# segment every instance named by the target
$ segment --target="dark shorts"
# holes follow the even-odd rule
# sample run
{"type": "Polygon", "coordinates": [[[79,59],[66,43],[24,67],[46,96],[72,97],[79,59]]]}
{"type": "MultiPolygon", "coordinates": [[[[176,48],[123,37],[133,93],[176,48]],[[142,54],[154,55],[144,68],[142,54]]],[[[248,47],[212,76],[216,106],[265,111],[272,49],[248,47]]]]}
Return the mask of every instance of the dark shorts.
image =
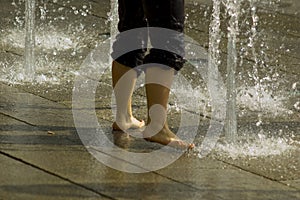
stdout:
{"type": "Polygon", "coordinates": [[[146,32],[144,31],[139,33],[134,31],[135,34],[130,36],[130,38],[121,34],[117,35],[116,40],[113,45],[112,58],[118,62],[129,67],[133,68],[142,64],[157,63],[173,68],[177,71],[181,69],[184,63],[184,38],[183,34],[184,24],[184,0],[118,0],[119,8],[119,18],[118,29],[120,33],[130,30],[145,27],[156,27],[174,30],[172,34],[160,35],[151,31],[146,32]],[[139,48],[133,51],[128,52],[118,57],[120,54],[119,50],[126,48],[125,46],[130,41],[134,42],[139,48]],[[147,54],[147,48],[148,38],[150,38],[151,46],[147,54]]]}

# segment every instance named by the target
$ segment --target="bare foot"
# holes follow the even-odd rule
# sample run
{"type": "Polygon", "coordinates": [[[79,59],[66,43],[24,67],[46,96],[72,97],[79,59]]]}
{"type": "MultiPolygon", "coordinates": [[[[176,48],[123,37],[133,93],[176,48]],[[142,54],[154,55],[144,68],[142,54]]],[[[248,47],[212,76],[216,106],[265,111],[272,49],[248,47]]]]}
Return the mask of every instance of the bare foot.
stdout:
{"type": "Polygon", "coordinates": [[[131,129],[138,129],[143,127],[144,125],[145,127],[145,123],[142,119],[142,121],[137,120],[137,119],[133,117],[129,120],[131,121],[125,122],[126,121],[122,122],[117,122],[119,123],[115,122],[113,123],[112,127],[114,131],[119,131],[131,129]]]}
{"type": "Polygon", "coordinates": [[[155,142],[164,145],[168,145],[177,149],[192,149],[196,146],[192,143],[190,143],[190,144],[182,140],[175,135],[172,131],[167,128],[163,128],[161,131],[154,135],[149,137],[146,136],[151,134],[147,134],[146,131],[143,133],[145,140],[152,142],[155,142]]]}

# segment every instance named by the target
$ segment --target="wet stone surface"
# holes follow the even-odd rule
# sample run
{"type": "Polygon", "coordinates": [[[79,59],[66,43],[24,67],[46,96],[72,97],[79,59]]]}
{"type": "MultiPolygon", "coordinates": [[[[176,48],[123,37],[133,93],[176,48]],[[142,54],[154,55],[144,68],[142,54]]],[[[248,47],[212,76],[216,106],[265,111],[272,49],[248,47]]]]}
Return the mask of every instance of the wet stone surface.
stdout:
{"type": "MultiPolygon", "coordinates": [[[[115,157],[116,153],[123,151],[140,154],[161,150],[163,146],[130,136],[122,132],[113,132],[111,126],[114,120],[110,68],[110,63],[105,63],[98,67],[106,69],[97,81],[78,72],[90,52],[109,37],[110,25],[107,14],[110,10],[110,0],[60,1],[51,0],[38,3],[36,15],[36,78],[34,83],[21,81],[24,58],[24,1],[1,1],[0,24],[0,171],[0,199],[208,199],[263,199],[300,199],[300,156],[299,70],[300,56],[299,1],[295,0],[268,1],[262,0],[257,5],[258,22],[255,49],[260,60],[258,67],[258,74],[262,81],[263,91],[259,109],[256,84],[253,75],[255,62],[250,48],[241,50],[239,56],[243,57],[243,63],[237,68],[238,100],[238,129],[239,139],[237,144],[226,145],[223,133],[212,152],[204,158],[198,158],[198,152],[211,124],[212,109],[203,71],[199,72],[189,61],[178,76],[184,76],[190,83],[194,91],[186,94],[186,88],[180,88],[178,82],[174,83],[169,104],[168,119],[171,130],[178,132],[183,107],[192,118],[200,116],[198,125],[191,123],[184,124],[183,129],[186,137],[190,136],[190,130],[197,128],[196,138],[188,138],[195,142],[196,146],[195,150],[186,152],[170,165],[158,170],[137,174],[128,173],[108,167],[94,157],[83,144],[78,129],[88,132],[94,127],[89,117],[95,115],[109,141],[118,147],[109,152],[107,148],[93,149],[94,153],[119,166],[130,166],[139,170],[143,169],[143,163],[132,163],[131,157],[115,157]],[[97,89],[87,88],[82,95],[84,101],[78,103],[77,108],[84,117],[80,120],[85,127],[76,127],[72,113],[73,93],[75,79],[84,77],[89,83],[97,83],[97,89]],[[178,105],[177,92],[185,98],[183,105],[178,105]],[[195,101],[199,101],[200,108],[194,108],[195,101]],[[258,118],[258,114],[262,114],[262,122],[258,118]],[[93,98],[89,98],[88,94],[93,94],[93,98]]],[[[209,28],[212,10],[212,0],[186,0],[186,22],[185,33],[196,41],[207,51],[209,44],[209,28]]],[[[143,74],[133,98],[133,112],[137,118],[146,120],[146,96],[142,82],[143,74]]],[[[222,38],[220,46],[221,58],[219,70],[224,80],[226,80],[227,38],[226,34],[228,21],[228,16],[223,13],[221,20],[222,38]]],[[[249,9],[249,1],[244,1],[238,47],[242,47],[249,37],[251,25],[251,13],[249,9]]],[[[161,154],[167,157],[175,156],[175,151],[166,150],[161,154]]],[[[149,158],[148,163],[162,161],[149,158]]],[[[202,59],[196,56],[188,58],[193,60],[202,59]]],[[[101,51],[108,52],[109,48],[101,51]]]]}

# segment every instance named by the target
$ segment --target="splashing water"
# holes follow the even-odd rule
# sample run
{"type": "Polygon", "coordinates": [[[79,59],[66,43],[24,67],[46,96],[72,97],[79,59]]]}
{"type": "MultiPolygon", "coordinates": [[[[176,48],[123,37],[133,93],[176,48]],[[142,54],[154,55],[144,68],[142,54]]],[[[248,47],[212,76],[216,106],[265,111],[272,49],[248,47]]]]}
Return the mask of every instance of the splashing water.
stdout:
{"type": "MultiPolygon", "coordinates": [[[[52,50],[54,49],[59,50],[66,50],[70,49],[75,48],[78,43],[71,38],[67,34],[54,30],[50,30],[46,33],[41,31],[35,32],[35,48],[37,49],[48,50],[52,50]]],[[[25,48],[25,41],[23,37],[20,36],[24,35],[24,31],[11,30],[10,29],[10,33],[6,34],[1,38],[1,42],[5,45],[10,45],[14,47],[14,48],[18,48],[22,49],[25,48]]]]}
{"type": "Polygon", "coordinates": [[[226,143],[218,143],[216,146],[215,151],[220,155],[221,155],[232,158],[233,159],[237,159],[241,157],[248,157],[246,156],[255,157],[262,157],[274,155],[279,155],[285,152],[290,150],[294,150],[296,147],[291,145],[286,139],[282,138],[276,138],[274,137],[268,138],[263,134],[258,134],[258,137],[250,141],[245,141],[237,143],[233,145],[226,143]]]}
{"type": "MultiPolygon", "coordinates": [[[[75,48],[76,49],[82,48],[81,47],[77,38],[73,38],[66,34],[55,30],[50,30],[45,32],[43,31],[39,31],[35,32],[35,50],[43,53],[40,55],[34,55],[37,60],[35,63],[35,71],[32,75],[30,80],[24,71],[24,63],[19,61],[19,56],[11,58],[3,58],[0,64],[0,68],[2,73],[0,73],[0,80],[12,84],[23,84],[26,82],[30,82],[30,84],[41,84],[45,83],[50,84],[59,84],[60,80],[61,79],[67,76],[69,76],[72,71],[71,69],[66,72],[68,70],[63,71],[64,62],[60,60],[61,58],[60,54],[63,52],[67,52],[71,55],[75,48]]],[[[14,29],[6,31],[8,32],[0,37],[0,41],[2,45],[7,46],[11,48],[17,53],[23,51],[25,48],[25,44],[24,31],[14,29]]]]}
{"type": "MultiPolygon", "coordinates": [[[[276,117],[275,113],[280,114],[290,111],[280,102],[286,100],[286,96],[278,96],[274,97],[273,91],[268,90],[267,84],[263,84],[260,69],[261,62],[262,58],[257,48],[260,44],[258,27],[257,0],[243,0],[249,4],[249,13],[250,23],[247,36],[248,41],[247,45],[250,51],[251,57],[253,59],[252,66],[248,72],[248,76],[255,82],[254,85],[244,85],[237,87],[237,103],[239,107],[244,107],[251,111],[257,115],[258,125],[262,128],[262,114],[276,117]]],[[[258,131],[257,138],[242,144],[238,142],[236,145],[227,145],[221,144],[217,145],[217,149],[221,151],[228,152],[231,156],[244,155],[263,156],[269,154],[278,154],[291,148],[290,144],[284,140],[279,138],[267,138],[263,136],[263,132],[258,131]]],[[[72,49],[79,48],[80,38],[77,34],[75,38],[70,36],[72,35],[56,29],[44,31],[46,34],[37,30],[33,33],[35,36],[35,48],[37,51],[41,50],[50,51],[51,56],[56,57],[61,53],[69,56],[72,49]]],[[[214,70],[220,66],[220,45],[222,33],[220,27],[221,22],[220,15],[220,7],[222,2],[219,0],[214,0],[212,18],[210,22],[209,38],[209,63],[211,71],[208,74],[211,79],[218,79],[214,70]]],[[[65,65],[65,62],[57,59],[51,60],[51,57],[42,64],[38,58],[35,65],[28,65],[36,67],[35,81],[44,82],[51,84],[59,82],[59,78],[54,78],[61,73],[66,74],[67,70],[60,72],[57,69],[65,65]],[[53,71],[54,77],[43,74],[39,75],[39,71],[42,67],[44,71],[53,71]]],[[[24,31],[12,30],[9,34],[5,33],[0,36],[1,43],[6,43],[23,50],[25,42],[24,31]]],[[[6,73],[0,73],[0,80],[8,81],[17,80],[21,81],[25,79],[25,74],[20,71],[16,75],[15,68],[23,70],[24,64],[11,64],[7,58],[6,71],[13,72],[7,77],[6,73]]],[[[234,52],[230,55],[235,55],[235,35],[238,31],[238,27],[235,27],[236,16],[227,19],[233,20],[229,24],[226,31],[230,39],[228,41],[228,52],[234,52]]],[[[116,34],[117,12],[116,0],[111,0],[111,12],[109,13],[110,31],[112,36],[116,34]]],[[[203,88],[197,88],[198,93],[189,94],[191,99],[194,95],[203,99],[203,108],[207,105],[205,102],[209,98],[205,91],[201,90],[203,88]]],[[[235,5],[228,7],[225,6],[227,13],[231,8],[232,14],[239,12],[241,8],[234,8],[235,5]]],[[[236,61],[236,57],[228,58],[228,67],[233,67],[236,61]]],[[[296,84],[292,86],[296,96],[299,90],[296,84]]],[[[299,101],[294,104],[295,109],[300,110],[299,101]]],[[[47,19],[45,11],[40,17],[47,19]]],[[[182,90],[182,96],[185,92],[184,88],[176,88],[182,90]]],[[[0,67],[1,72],[4,68],[1,62],[0,67]]],[[[232,0],[227,0],[223,2],[235,2],[232,0]]],[[[239,132],[239,136],[247,132],[239,132]]],[[[22,19],[18,23],[24,23],[22,19]]],[[[188,105],[192,101],[186,101],[188,105]]],[[[234,109],[230,109],[234,115],[234,109]]]]}
{"type": "MultiPolygon", "coordinates": [[[[111,0],[111,4],[110,12],[108,14],[108,20],[110,23],[110,53],[112,53],[112,49],[113,43],[115,39],[114,37],[117,35],[118,31],[118,1],[116,0],[111,0]]],[[[112,58],[110,57],[109,63],[113,62],[112,61],[112,58]]]]}
{"type": "Polygon", "coordinates": [[[252,55],[254,59],[253,72],[253,76],[252,76],[255,82],[256,95],[259,109],[258,116],[258,120],[257,124],[259,127],[262,123],[262,112],[261,114],[262,108],[262,94],[263,92],[261,82],[259,75],[259,71],[258,70],[259,66],[259,62],[257,53],[255,47],[255,40],[257,37],[257,32],[258,20],[259,20],[258,16],[256,12],[256,4],[255,6],[256,0],[249,0],[251,11],[252,24],[251,29],[251,35],[249,38],[249,47],[251,47],[252,55]]]}
{"type": "Polygon", "coordinates": [[[259,95],[257,92],[257,86],[240,86],[238,89],[237,99],[237,103],[241,109],[241,112],[239,113],[241,117],[245,115],[247,116],[246,112],[251,111],[256,113],[260,113],[258,122],[262,121],[263,114],[268,116],[270,118],[274,118],[278,116],[287,114],[291,114],[292,111],[286,108],[285,107],[283,103],[285,99],[283,96],[275,96],[262,85],[261,88],[261,92],[259,95]],[[264,105],[263,107],[261,106],[264,105]]]}
{"type": "MultiPolygon", "coordinates": [[[[285,137],[277,137],[277,131],[272,131],[272,137],[265,136],[268,134],[264,129],[264,125],[269,123],[266,119],[274,119],[275,117],[292,114],[294,113],[283,104],[287,97],[269,88],[275,88],[277,83],[270,84],[271,80],[276,80],[276,68],[266,72],[264,68],[270,60],[266,56],[263,48],[267,48],[264,40],[260,37],[258,29],[259,24],[259,20],[257,8],[261,2],[254,0],[246,0],[242,1],[230,0],[218,1],[213,1],[212,18],[210,22],[209,41],[209,78],[215,78],[211,72],[214,67],[220,65],[221,61],[220,57],[221,47],[220,42],[223,34],[220,28],[222,13],[220,7],[223,2],[225,9],[225,17],[224,21],[228,23],[226,28],[227,36],[227,98],[227,111],[225,127],[225,135],[216,146],[217,154],[223,154],[233,158],[249,156],[258,156],[279,155],[284,152],[295,149],[294,142],[290,142],[285,137]],[[256,115],[256,120],[254,124],[256,128],[245,131],[237,130],[237,113],[240,117],[247,116],[246,112],[252,116],[256,115]],[[241,79],[242,84],[237,86],[236,81],[237,72],[244,70],[236,68],[240,60],[239,66],[243,69],[243,59],[248,60],[251,67],[247,69],[246,73],[249,79],[249,83],[241,79]],[[247,26],[239,22],[242,14],[246,14],[243,17],[247,18],[247,26]],[[243,57],[243,51],[247,48],[247,58],[243,57]],[[245,39],[248,43],[237,43],[245,39]],[[237,105],[241,108],[241,112],[237,110],[237,105]]],[[[292,133],[288,129],[287,134],[292,133]]]]}
{"type": "Polygon", "coordinates": [[[228,29],[227,60],[227,109],[225,127],[225,134],[228,142],[235,143],[237,139],[237,119],[236,112],[237,114],[236,107],[236,79],[235,81],[237,62],[237,49],[236,45],[237,41],[237,36],[239,32],[238,21],[239,19],[240,1],[232,0],[228,0],[226,4],[227,13],[230,16],[228,29]]]}
{"type": "Polygon", "coordinates": [[[34,80],[35,68],[35,19],[35,0],[26,0],[25,5],[25,36],[25,58],[24,75],[25,80],[30,81],[34,80]]]}
{"type": "MultiPolygon", "coordinates": [[[[26,1],[13,1],[11,4],[14,9],[11,13],[15,15],[12,27],[8,25],[7,28],[1,30],[0,41],[0,45],[6,52],[2,58],[0,64],[0,80],[11,84],[24,85],[47,84],[57,84],[61,82],[71,81],[77,69],[76,68],[83,58],[87,50],[92,47],[97,45],[98,41],[95,39],[95,35],[98,35],[98,26],[102,27],[102,22],[94,21],[91,25],[96,29],[85,29],[84,18],[87,14],[82,14],[78,17],[74,12],[74,7],[68,7],[65,4],[61,5],[53,1],[35,1],[35,5],[31,5],[31,9],[27,9],[27,3],[33,4],[33,1],[26,1]],[[70,23],[65,27],[66,19],[75,18],[74,23],[70,23]],[[23,11],[26,6],[26,11],[31,12],[25,16],[23,11]],[[38,7],[40,12],[36,12],[34,17],[34,11],[38,7]],[[49,9],[54,5],[59,8],[49,9]],[[26,21],[33,21],[31,24],[26,21]],[[25,19],[27,24],[25,26],[25,19]]],[[[87,13],[92,6],[83,5],[79,11],[87,13]]],[[[101,40],[107,35],[99,35],[101,40]]]]}

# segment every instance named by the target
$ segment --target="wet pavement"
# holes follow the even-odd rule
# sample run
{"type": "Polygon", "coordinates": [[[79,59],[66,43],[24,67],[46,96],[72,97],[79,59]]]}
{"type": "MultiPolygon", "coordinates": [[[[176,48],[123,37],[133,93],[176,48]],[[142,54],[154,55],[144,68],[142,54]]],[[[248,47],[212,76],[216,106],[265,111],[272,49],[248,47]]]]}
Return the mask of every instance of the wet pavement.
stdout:
{"type": "MultiPolygon", "coordinates": [[[[259,140],[252,143],[251,138],[246,138],[253,146],[232,149],[227,153],[222,150],[222,142],[208,155],[203,158],[199,158],[196,151],[186,152],[171,164],[161,169],[144,173],[128,173],[108,167],[91,155],[82,143],[75,126],[72,111],[72,91],[76,73],[84,59],[95,47],[97,43],[105,40],[110,32],[107,17],[110,2],[105,0],[91,1],[46,1],[39,4],[37,20],[38,34],[40,42],[37,46],[38,74],[44,74],[48,77],[58,77],[50,83],[11,83],[16,76],[23,59],[23,48],[18,40],[21,26],[16,19],[23,11],[22,3],[14,6],[8,1],[1,1],[0,70],[1,75],[0,92],[0,199],[202,199],[207,200],[232,199],[291,200],[300,199],[300,112],[296,105],[299,101],[300,29],[299,23],[300,13],[300,5],[298,0],[263,1],[258,5],[261,35],[268,35],[260,40],[269,48],[265,48],[266,68],[273,69],[272,74],[278,74],[280,81],[269,82],[273,97],[265,108],[262,127],[257,127],[257,111],[251,107],[245,107],[241,103],[238,121],[240,133],[258,135],[259,140]],[[59,39],[46,44],[47,38],[43,38],[47,33],[59,39]],[[46,19],[41,19],[43,9],[47,10],[46,19]],[[273,100],[285,96],[284,101],[273,100]],[[268,147],[267,151],[262,151],[264,145],[268,147]],[[83,13],[89,8],[87,16],[83,13]],[[261,133],[262,128],[266,134],[261,133]]],[[[95,113],[107,137],[122,149],[130,152],[143,153],[161,149],[160,145],[129,137],[125,134],[113,134],[110,127],[113,122],[111,96],[110,73],[108,69],[99,81],[95,96],[95,113]]],[[[186,0],[187,17],[186,34],[193,38],[205,48],[208,48],[208,28],[212,2],[207,0],[186,0]]],[[[210,123],[210,111],[203,108],[194,141],[199,146],[204,138],[210,123]]],[[[143,120],[146,110],[145,93],[143,89],[137,89],[133,101],[135,115],[143,120]]],[[[180,113],[176,106],[176,97],[172,96],[170,100],[169,122],[172,129],[177,131],[180,120],[180,113]]],[[[131,163],[125,158],[119,158],[100,150],[98,154],[105,155],[107,160],[122,166],[131,166],[141,170],[145,166],[141,163],[131,163]]],[[[202,85],[199,75],[194,73],[191,67],[187,64],[182,73],[196,85],[202,85]]],[[[240,74],[251,70],[253,59],[250,55],[239,70],[240,74]]],[[[226,37],[224,35],[221,46],[223,62],[226,58],[226,37]]],[[[247,77],[243,76],[237,81],[242,86],[247,77]]],[[[186,123],[184,129],[188,131],[195,125],[186,123]]],[[[164,155],[172,157],[175,153],[167,150],[164,155]]],[[[223,75],[227,66],[220,65],[220,70],[223,75]]]]}

